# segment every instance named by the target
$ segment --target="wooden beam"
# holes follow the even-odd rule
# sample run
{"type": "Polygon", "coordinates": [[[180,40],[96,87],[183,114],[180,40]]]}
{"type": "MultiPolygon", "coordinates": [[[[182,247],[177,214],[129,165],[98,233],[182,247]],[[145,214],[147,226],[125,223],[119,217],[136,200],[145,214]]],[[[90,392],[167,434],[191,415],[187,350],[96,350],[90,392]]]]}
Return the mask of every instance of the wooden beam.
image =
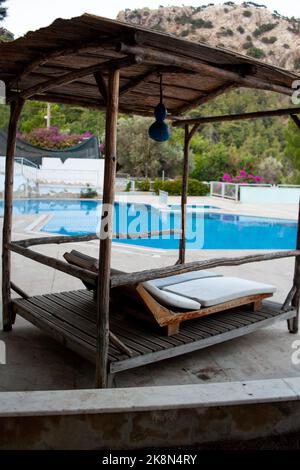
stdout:
{"type": "Polygon", "coordinates": [[[11,282],[11,289],[23,298],[26,299],[30,298],[29,297],[29,295],[25,292],[18,286],[15,283],[11,282]]]}
{"type": "Polygon", "coordinates": [[[133,56],[121,58],[122,59],[114,59],[80,69],[55,77],[44,82],[40,83],[21,92],[20,95],[23,99],[27,99],[34,95],[41,93],[53,88],[68,84],[76,80],[85,76],[90,75],[98,71],[108,71],[114,69],[118,69],[126,67],[137,64],[142,62],[142,58],[138,56],[133,55],[133,56]]]}
{"type": "Polygon", "coordinates": [[[108,387],[108,360],[109,338],[109,320],[110,286],[111,254],[112,239],[111,238],[113,219],[113,213],[112,209],[114,204],[115,183],[117,151],[117,127],[120,73],[119,70],[111,70],[109,74],[108,85],[108,95],[106,121],[106,135],[105,140],[106,144],[103,198],[101,228],[102,239],[100,240],[99,263],[99,270],[97,296],[97,344],[96,367],[96,386],[102,388],[108,387]],[[106,231],[106,236],[103,235],[106,231]]]}
{"type": "Polygon", "coordinates": [[[210,260],[190,262],[179,266],[178,265],[150,270],[146,270],[134,273],[113,276],[111,279],[111,286],[112,288],[124,285],[134,285],[150,280],[158,278],[163,278],[174,275],[195,271],[223,266],[237,266],[249,263],[279,259],[291,257],[300,256],[300,251],[295,250],[293,251],[282,251],[263,254],[259,254],[230,258],[218,258],[210,260]]]}
{"type": "Polygon", "coordinates": [[[13,244],[20,246],[24,248],[27,248],[31,246],[35,246],[49,244],[58,244],[73,243],[86,242],[94,240],[98,240],[98,236],[95,234],[89,234],[91,235],[77,236],[51,236],[25,239],[23,240],[14,241],[13,244]]]}
{"type": "Polygon", "coordinates": [[[300,120],[296,114],[291,114],[290,116],[291,118],[294,122],[298,128],[299,130],[300,128],[300,120]]]}
{"type": "MultiPolygon", "coordinates": [[[[34,101],[38,101],[54,103],[59,103],[68,105],[73,106],[78,106],[84,108],[94,109],[100,111],[105,111],[105,104],[100,100],[95,100],[84,98],[78,98],[68,95],[64,95],[56,93],[54,94],[47,93],[44,95],[35,95],[28,99],[34,101]]],[[[149,110],[140,109],[134,110],[131,109],[130,102],[129,104],[120,106],[119,111],[125,114],[134,114],[149,117],[153,117],[153,108],[149,108],[149,110]]],[[[16,99],[16,94],[14,94],[14,99],[16,99]]]]}
{"type": "MultiPolygon", "coordinates": [[[[298,255],[295,259],[295,265],[294,272],[293,285],[295,288],[295,292],[292,299],[291,304],[296,309],[297,313],[296,317],[292,319],[288,322],[289,330],[292,334],[297,334],[299,329],[299,319],[300,297],[300,256],[298,255]]],[[[298,225],[297,236],[296,249],[300,251],[300,202],[299,200],[298,219],[298,225]]]]}
{"type": "Polygon", "coordinates": [[[300,108],[289,108],[285,109],[281,109],[266,111],[253,112],[249,113],[228,115],[216,116],[200,117],[188,119],[180,119],[173,121],[172,125],[175,127],[185,127],[185,125],[191,125],[196,124],[201,125],[209,123],[225,122],[243,120],[248,120],[269,117],[292,116],[292,113],[296,114],[300,113],[300,108]]]}
{"type": "MultiPolygon", "coordinates": [[[[27,76],[33,71],[37,68],[44,65],[51,60],[59,58],[63,56],[67,56],[77,54],[83,54],[95,48],[104,50],[109,49],[115,47],[117,37],[115,40],[110,36],[109,38],[102,38],[100,37],[93,41],[88,42],[83,44],[79,44],[69,47],[61,47],[59,48],[40,55],[38,57],[28,64],[26,64],[16,77],[13,78],[9,84],[11,88],[12,87],[17,86],[18,83],[27,76]]],[[[120,40],[118,37],[118,41],[120,40]]]]}
{"type": "Polygon", "coordinates": [[[291,303],[297,290],[295,286],[293,285],[288,294],[283,304],[282,305],[281,309],[282,311],[286,311],[290,310],[291,306],[291,303]]]}
{"type": "Polygon", "coordinates": [[[98,71],[94,73],[94,77],[100,93],[102,97],[103,101],[106,106],[107,102],[107,86],[105,81],[101,72],[98,71]]]}
{"type": "Polygon", "coordinates": [[[179,115],[188,111],[195,108],[196,107],[206,103],[209,101],[214,99],[221,95],[230,91],[237,88],[236,84],[234,83],[229,83],[219,87],[213,91],[209,93],[203,94],[194,100],[190,103],[179,107],[171,112],[173,116],[179,115]]]}
{"type": "MultiPolygon", "coordinates": [[[[56,93],[54,94],[47,93],[45,94],[36,94],[29,98],[29,100],[34,101],[57,103],[64,104],[72,106],[78,106],[84,108],[94,109],[100,111],[105,111],[105,106],[104,102],[99,98],[95,99],[83,98],[74,97],[69,95],[56,93]]],[[[15,95],[12,95],[12,100],[13,100],[15,95]]]]}
{"type": "MultiPolygon", "coordinates": [[[[14,241],[13,244],[26,248],[33,246],[49,244],[58,244],[86,242],[95,240],[99,240],[99,236],[96,234],[89,234],[91,235],[75,236],[61,236],[43,237],[26,239],[22,240],[14,241]]],[[[145,238],[150,238],[156,236],[179,234],[181,230],[174,229],[176,230],[165,230],[144,232],[134,233],[112,233],[112,238],[129,240],[145,238]]]]}
{"type": "Polygon", "coordinates": [[[117,51],[121,52],[125,54],[141,55],[147,63],[177,66],[185,70],[190,70],[229,82],[233,82],[239,86],[242,86],[276,92],[290,96],[295,91],[291,88],[279,85],[248,75],[243,75],[225,68],[217,67],[198,60],[190,59],[186,57],[182,57],[172,54],[145,47],[137,46],[132,46],[122,43],[117,46],[117,51]]]}
{"type": "Polygon", "coordinates": [[[124,344],[115,334],[110,331],[109,334],[109,338],[112,344],[114,344],[118,349],[126,354],[130,357],[133,357],[133,351],[124,344]]]}
{"type": "Polygon", "coordinates": [[[186,213],[188,186],[189,164],[189,151],[190,143],[189,130],[189,126],[187,125],[185,126],[184,147],[183,170],[182,181],[181,204],[181,234],[179,250],[179,258],[176,264],[181,265],[185,263],[186,245],[186,231],[187,211],[186,213]]]}
{"type": "Polygon", "coordinates": [[[127,84],[120,88],[120,96],[128,93],[133,90],[139,85],[148,81],[159,72],[159,67],[151,67],[151,69],[145,73],[139,76],[134,78],[127,84]]]}
{"type": "Polygon", "coordinates": [[[58,270],[72,276],[95,285],[97,278],[97,274],[85,269],[69,264],[65,262],[23,247],[16,243],[12,242],[8,246],[7,252],[12,251],[32,260],[40,263],[44,265],[58,270]]]}
{"type": "MultiPolygon", "coordinates": [[[[132,90],[134,90],[139,84],[144,83],[150,82],[150,81],[158,76],[158,74],[182,74],[182,70],[178,67],[166,66],[154,66],[149,69],[149,71],[139,76],[134,78],[127,84],[120,88],[120,96],[126,94],[132,90]]],[[[179,93],[182,89],[186,90],[185,86],[177,84],[170,84],[171,87],[178,89],[179,93]]],[[[186,74],[192,76],[196,73],[187,70],[186,74]]],[[[200,89],[190,88],[188,89],[192,91],[196,91],[200,92],[200,89]]]]}
{"type": "Polygon", "coordinates": [[[10,104],[10,116],[7,140],[7,146],[5,166],[4,201],[3,237],[2,240],[2,297],[3,311],[2,315],[3,321],[3,331],[10,331],[12,327],[13,316],[11,308],[11,253],[9,249],[9,245],[11,241],[12,233],[13,193],[14,162],[17,128],[19,119],[23,108],[24,102],[21,98],[13,103],[10,104]]]}
{"type": "Polygon", "coordinates": [[[199,129],[199,125],[198,124],[194,124],[194,125],[190,131],[189,134],[189,139],[191,142],[191,138],[192,139],[194,135],[197,131],[199,129]]]}

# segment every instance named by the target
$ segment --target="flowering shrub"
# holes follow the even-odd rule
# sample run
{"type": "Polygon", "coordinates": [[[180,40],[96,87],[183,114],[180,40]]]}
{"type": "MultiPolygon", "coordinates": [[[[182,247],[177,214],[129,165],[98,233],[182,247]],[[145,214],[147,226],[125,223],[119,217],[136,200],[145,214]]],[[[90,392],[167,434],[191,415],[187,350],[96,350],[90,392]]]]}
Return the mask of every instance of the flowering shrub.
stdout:
{"type": "Polygon", "coordinates": [[[63,149],[72,147],[81,142],[85,139],[92,137],[92,135],[89,131],[82,134],[73,134],[61,133],[58,127],[51,127],[49,128],[45,128],[35,129],[27,133],[18,133],[17,137],[22,140],[35,146],[47,149],[63,149]]]}
{"type": "Polygon", "coordinates": [[[258,175],[253,174],[249,174],[244,170],[240,170],[239,174],[235,176],[230,175],[229,173],[224,173],[223,177],[222,178],[222,182],[232,183],[245,184],[258,184],[262,182],[262,177],[258,175]]]}

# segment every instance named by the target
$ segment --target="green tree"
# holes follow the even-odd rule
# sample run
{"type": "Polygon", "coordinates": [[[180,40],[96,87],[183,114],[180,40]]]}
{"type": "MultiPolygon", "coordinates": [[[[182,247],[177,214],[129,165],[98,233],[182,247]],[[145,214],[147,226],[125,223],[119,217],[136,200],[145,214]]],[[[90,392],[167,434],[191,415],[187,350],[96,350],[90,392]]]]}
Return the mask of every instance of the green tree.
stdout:
{"type": "MultiPolygon", "coordinates": [[[[77,133],[83,133],[88,131],[96,135],[102,140],[104,135],[105,125],[105,115],[104,113],[86,108],[56,104],[51,104],[51,124],[59,128],[62,132],[77,133]]],[[[45,103],[33,101],[27,101],[25,105],[21,116],[19,128],[21,132],[29,132],[36,128],[42,128],[46,126],[45,116],[47,111],[47,104],[45,103]]]]}
{"type": "Polygon", "coordinates": [[[182,148],[179,142],[172,137],[169,142],[162,143],[158,143],[150,139],[148,135],[148,129],[154,119],[138,117],[123,118],[119,119],[118,132],[118,161],[121,171],[140,177],[152,177],[161,176],[161,172],[164,171],[167,177],[171,177],[175,176],[180,172],[180,168],[182,161],[182,148]]]}
{"type": "Polygon", "coordinates": [[[7,1],[5,0],[0,0],[0,21],[2,21],[7,15],[7,8],[4,6],[2,5],[7,1]]]}
{"type": "Polygon", "coordinates": [[[299,130],[293,122],[290,122],[286,130],[286,138],[287,144],[285,152],[286,157],[289,159],[295,169],[295,170],[300,171],[300,134],[299,130]]]}
{"type": "MultiPolygon", "coordinates": [[[[279,162],[286,162],[285,151],[286,143],[285,138],[286,118],[266,118],[250,121],[236,121],[203,125],[198,131],[191,144],[195,154],[195,167],[194,177],[201,179],[218,179],[224,173],[234,173],[242,169],[247,171],[256,173],[261,162],[266,158],[273,157],[279,162]],[[198,146],[202,141],[202,147],[198,146]]],[[[190,113],[192,117],[201,115],[206,116],[217,114],[237,114],[286,106],[285,99],[268,93],[242,90],[244,91],[235,91],[222,96],[215,100],[190,113]]],[[[284,164],[283,169],[283,177],[287,176],[290,169],[284,164]]]]}

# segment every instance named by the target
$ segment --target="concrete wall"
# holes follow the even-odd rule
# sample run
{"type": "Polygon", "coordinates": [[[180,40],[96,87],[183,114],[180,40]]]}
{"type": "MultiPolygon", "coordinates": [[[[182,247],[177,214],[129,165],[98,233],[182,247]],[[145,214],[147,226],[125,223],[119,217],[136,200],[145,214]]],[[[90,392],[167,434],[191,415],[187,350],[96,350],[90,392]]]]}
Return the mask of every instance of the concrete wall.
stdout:
{"type": "Polygon", "coordinates": [[[280,204],[298,204],[300,196],[300,188],[286,187],[272,187],[244,186],[240,186],[240,202],[244,203],[255,204],[265,204],[269,203],[280,204]]]}
{"type": "MultiPolygon", "coordinates": [[[[103,187],[104,163],[104,159],[83,159],[69,158],[64,163],[58,158],[43,158],[41,168],[36,168],[15,162],[14,181],[14,189],[17,193],[20,185],[27,182],[31,185],[35,185],[37,181],[49,185],[55,184],[61,187],[65,185],[77,186],[77,193],[88,184],[93,187],[97,188],[100,193],[103,187]]],[[[5,157],[0,157],[0,193],[4,190],[5,157]]]]}
{"type": "Polygon", "coordinates": [[[190,385],[101,390],[86,390],[51,392],[28,392],[2,393],[0,404],[0,449],[130,449],[195,445],[226,440],[245,440],[300,431],[300,378],[274,380],[198,385],[190,385]]]}
{"type": "MultiPolygon", "coordinates": [[[[25,190],[27,181],[24,177],[20,175],[16,175],[14,178],[14,192],[23,191],[25,190]]],[[[4,190],[4,184],[5,178],[3,174],[0,174],[0,192],[3,192],[4,190]]]]}
{"type": "Polygon", "coordinates": [[[62,182],[70,184],[79,184],[84,185],[88,184],[94,187],[101,188],[103,187],[104,166],[104,159],[83,159],[69,158],[64,163],[58,158],[43,158],[41,167],[38,171],[38,178],[40,181],[55,182],[62,182]]]}

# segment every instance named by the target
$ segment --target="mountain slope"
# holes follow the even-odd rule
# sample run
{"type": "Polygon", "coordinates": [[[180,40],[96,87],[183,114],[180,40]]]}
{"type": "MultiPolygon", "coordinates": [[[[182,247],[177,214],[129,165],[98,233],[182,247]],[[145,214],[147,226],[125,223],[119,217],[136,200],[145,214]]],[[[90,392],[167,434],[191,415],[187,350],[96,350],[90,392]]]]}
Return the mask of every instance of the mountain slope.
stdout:
{"type": "Polygon", "coordinates": [[[9,32],[9,31],[2,27],[0,27],[0,42],[5,42],[12,41],[14,38],[13,34],[9,32]]]}
{"type": "Polygon", "coordinates": [[[123,21],[161,31],[196,42],[204,42],[221,47],[225,47],[290,70],[300,70],[300,19],[282,17],[279,13],[270,11],[266,7],[257,5],[251,2],[245,2],[241,5],[236,5],[232,2],[228,2],[222,5],[209,5],[196,8],[187,6],[179,7],[161,7],[156,10],[145,8],[133,10],[127,9],[118,14],[117,19],[123,21]]]}

